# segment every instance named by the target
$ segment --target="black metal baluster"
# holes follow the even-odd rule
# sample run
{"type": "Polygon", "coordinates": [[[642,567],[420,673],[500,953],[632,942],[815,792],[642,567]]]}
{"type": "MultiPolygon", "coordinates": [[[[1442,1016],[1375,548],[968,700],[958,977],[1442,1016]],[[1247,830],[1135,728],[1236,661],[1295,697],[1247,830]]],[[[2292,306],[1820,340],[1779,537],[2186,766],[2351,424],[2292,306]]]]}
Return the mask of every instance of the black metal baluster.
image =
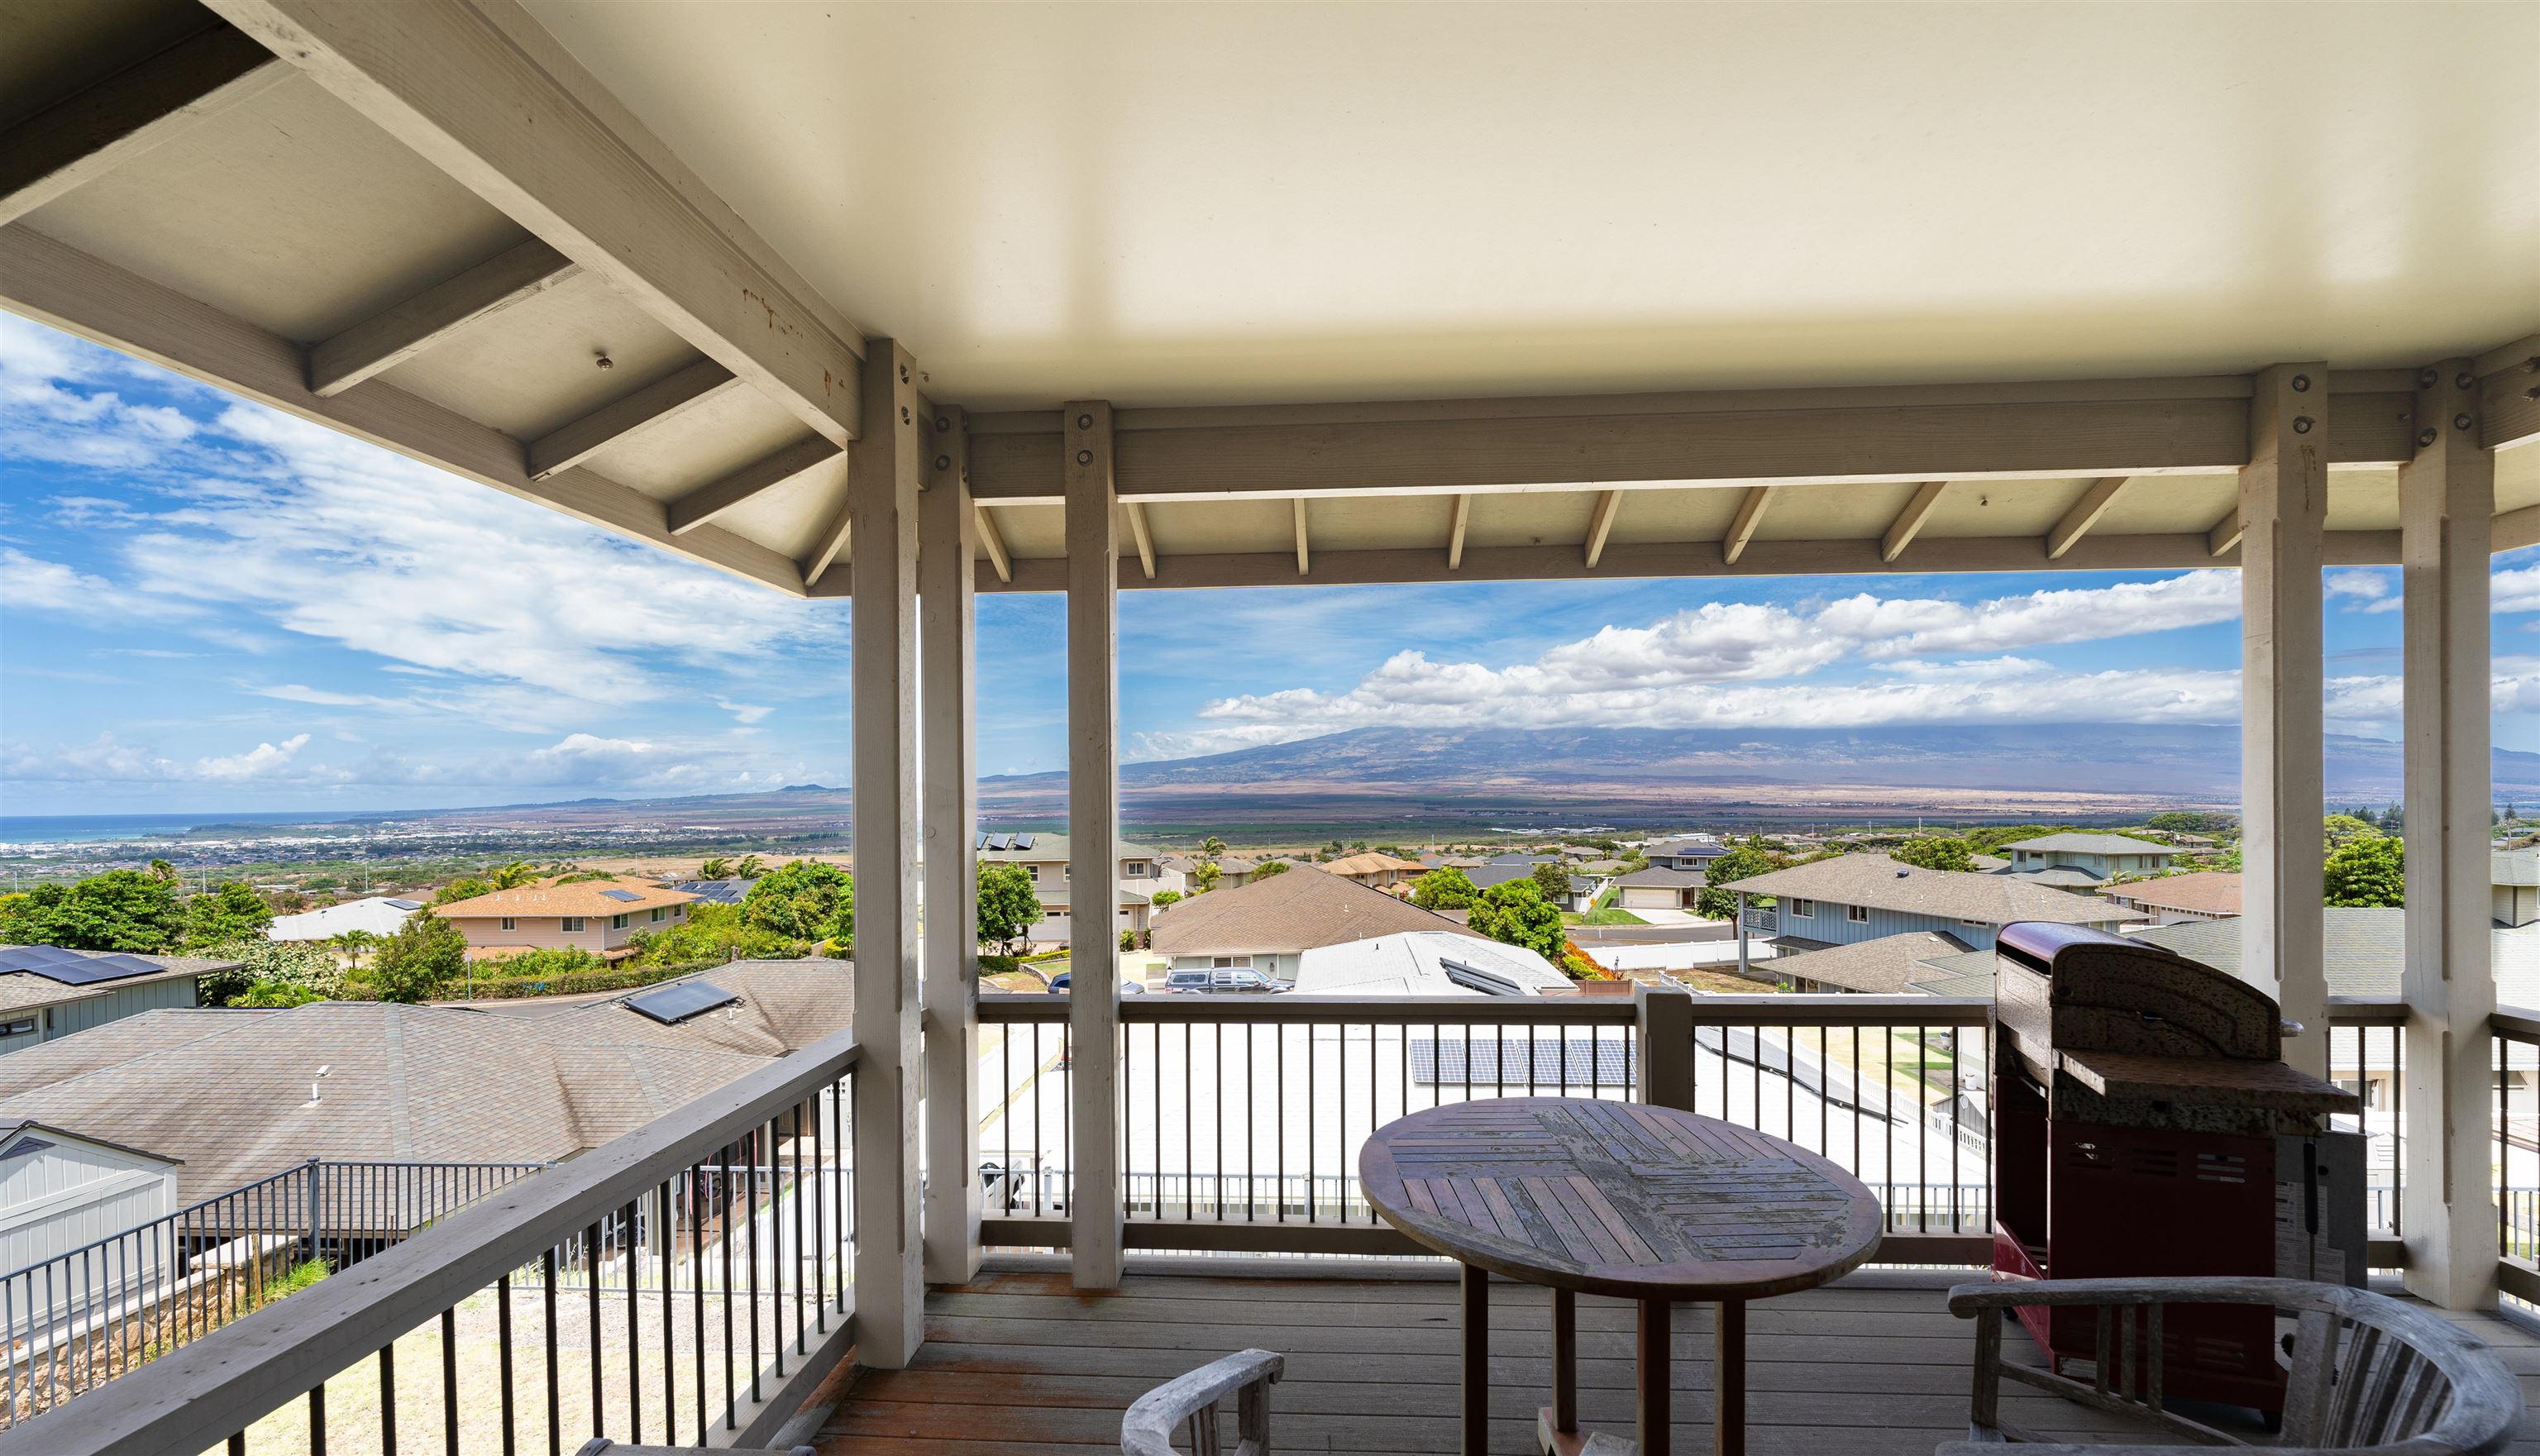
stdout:
{"type": "Polygon", "coordinates": [[[542,1303],[544,1322],[544,1364],[547,1431],[549,1456],[561,1456],[561,1411],[558,1322],[558,1294],[559,1261],[556,1248],[550,1245],[540,1255],[543,1280],[542,1303]]]}
{"type": "Polygon", "coordinates": [[[381,1348],[379,1352],[382,1447],[383,1456],[396,1456],[396,1405],[393,1358],[393,1343],[381,1348]]]}
{"type": "Polygon", "coordinates": [[[500,1411],[504,1456],[516,1456],[516,1419],[514,1381],[512,1310],[510,1276],[508,1272],[497,1279],[499,1407],[500,1411]]]}
{"type": "Polygon", "coordinates": [[[728,1144],[718,1151],[718,1216],[722,1265],[721,1304],[723,1319],[724,1385],[727,1428],[737,1428],[732,1414],[736,1392],[736,1377],[734,1368],[735,1331],[732,1302],[734,1288],[733,1147],[728,1144]]]}
{"type": "Polygon", "coordinates": [[[596,1221],[585,1230],[583,1253],[586,1273],[589,1336],[590,1398],[593,1438],[605,1436],[601,1346],[602,1312],[600,1283],[600,1224],[596,1221]]]}
{"type": "MultiPolygon", "coordinates": [[[[750,1350],[748,1369],[750,1394],[754,1403],[761,1399],[760,1386],[761,1356],[759,1319],[759,1297],[760,1226],[757,1214],[757,1177],[758,1149],[753,1145],[749,1150],[749,1176],[748,1209],[745,1221],[749,1236],[749,1256],[747,1262],[748,1295],[748,1323],[750,1350]]],[[[760,1130],[752,1130],[751,1143],[755,1145],[761,1137],[760,1130]]]]}
{"type": "Polygon", "coordinates": [[[707,1444],[709,1425],[706,1359],[705,1291],[702,1238],[704,1204],[701,1187],[701,1163],[692,1163],[688,1170],[687,1204],[690,1253],[689,1268],[692,1315],[692,1342],[694,1358],[697,1445],[702,1448],[707,1444]]]}
{"type": "Polygon", "coordinates": [[[311,1456],[326,1456],[324,1383],[320,1382],[308,1392],[311,1456]]]}
{"type": "Polygon", "coordinates": [[[446,1456],[459,1456],[459,1420],[456,1323],[456,1311],[454,1305],[441,1313],[442,1360],[445,1450],[446,1456]]]}
{"type": "Polygon", "coordinates": [[[636,1248],[637,1220],[641,1199],[628,1202],[622,1212],[624,1219],[619,1244],[627,1290],[626,1310],[628,1398],[630,1445],[642,1442],[639,1285],[641,1267],[636,1248]]]}
{"type": "Polygon", "coordinates": [[[666,1443],[675,1441],[676,1419],[675,1412],[676,1369],[673,1354],[673,1298],[675,1241],[670,1198],[671,1184],[667,1178],[657,1189],[656,1233],[660,1243],[662,1325],[662,1349],[664,1368],[664,1436],[666,1443]]]}

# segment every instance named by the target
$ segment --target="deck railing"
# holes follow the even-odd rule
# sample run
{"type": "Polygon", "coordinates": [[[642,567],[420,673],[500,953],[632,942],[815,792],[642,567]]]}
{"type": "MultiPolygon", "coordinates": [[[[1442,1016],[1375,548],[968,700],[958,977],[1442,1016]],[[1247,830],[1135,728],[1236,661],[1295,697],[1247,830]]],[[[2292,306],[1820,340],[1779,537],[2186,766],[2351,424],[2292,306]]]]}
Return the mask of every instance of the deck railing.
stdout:
{"type": "Polygon", "coordinates": [[[312,1260],[337,1271],[384,1251],[420,1227],[546,1165],[311,1160],[0,1275],[0,1428],[15,1424],[278,1298],[294,1267],[312,1260]]]}
{"type": "Polygon", "coordinates": [[[2490,1123],[2494,1147],[2499,1280],[2505,1300],[2527,1315],[2540,1314],[2540,1010],[2500,1006],[2491,1018],[2493,1094],[2490,1123]]]}
{"type": "Polygon", "coordinates": [[[388,1248],[145,1362],[0,1434],[0,1451],[74,1456],[110,1452],[391,1451],[414,1448],[569,1453],[597,1435],[631,1444],[761,1445],[850,1346],[853,1303],[853,1085],[861,1056],[848,1031],[764,1067],[602,1147],[514,1181],[388,1248]]]}

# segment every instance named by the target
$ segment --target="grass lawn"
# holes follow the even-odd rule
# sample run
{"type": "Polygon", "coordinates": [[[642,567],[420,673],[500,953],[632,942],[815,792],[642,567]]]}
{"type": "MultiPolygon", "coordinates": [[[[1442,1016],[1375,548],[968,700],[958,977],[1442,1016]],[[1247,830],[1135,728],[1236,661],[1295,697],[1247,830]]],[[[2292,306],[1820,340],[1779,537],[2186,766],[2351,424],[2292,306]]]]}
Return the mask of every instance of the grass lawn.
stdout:
{"type": "Polygon", "coordinates": [[[1564,912],[1562,918],[1565,925],[1611,926],[1644,925],[1649,923],[1626,910],[1611,906],[1598,908],[1585,914],[1564,912]]]}

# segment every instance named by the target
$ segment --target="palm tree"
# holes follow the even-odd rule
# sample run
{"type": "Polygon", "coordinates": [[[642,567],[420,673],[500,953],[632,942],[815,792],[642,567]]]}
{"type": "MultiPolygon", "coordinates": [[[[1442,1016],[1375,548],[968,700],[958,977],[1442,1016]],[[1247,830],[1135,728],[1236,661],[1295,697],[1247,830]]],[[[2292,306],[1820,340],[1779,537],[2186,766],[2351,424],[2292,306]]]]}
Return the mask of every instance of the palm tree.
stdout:
{"type": "Polygon", "coordinates": [[[1212,835],[1205,839],[1200,847],[1201,858],[1214,859],[1224,856],[1228,849],[1222,838],[1212,835]]]}
{"type": "Polygon", "coordinates": [[[752,854],[743,857],[734,868],[731,877],[744,879],[756,879],[765,873],[764,862],[759,856],[752,854]]]}
{"type": "Polygon", "coordinates": [[[702,861],[697,871],[697,877],[702,880],[724,880],[732,877],[731,872],[732,862],[728,858],[714,857],[702,861]]]}
{"type": "Polygon", "coordinates": [[[527,862],[517,860],[493,869],[490,873],[490,881],[496,890],[513,888],[534,882],[538,877],[538,870],[527,862]]]}

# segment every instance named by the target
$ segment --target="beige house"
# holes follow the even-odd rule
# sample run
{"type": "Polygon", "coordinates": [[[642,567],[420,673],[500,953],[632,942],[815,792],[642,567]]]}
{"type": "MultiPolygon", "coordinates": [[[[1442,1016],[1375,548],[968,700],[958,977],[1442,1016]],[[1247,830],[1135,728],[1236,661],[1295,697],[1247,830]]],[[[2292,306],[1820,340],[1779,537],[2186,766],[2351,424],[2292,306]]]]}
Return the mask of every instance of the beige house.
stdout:
{"type": "MultiPolygon", "coordinates": [[[[1063,945],[1071,943],[1076,912],[1072,896],[1069,841],[1065,834],[1013,833],[980,836],[976,849],[978,865],[1010,864],[1022,867],[1030,877],[1044,913],[1023,938],[1036,944],[1063,945]]],[[[1166,870],[1156,850],[1122,841],[1118,846],[1118,898],[1115,929],[1143,933],[1148,929],[1153,895],[1165,889],[1182,890],[1181,877],[1166,870]]]]}
{"type": "Polygon", "coordinates": [[[470,959],[490,959],[533,949],[579,948],[612,960],[632,953],[635,934],[671,927],[687,918],[687,907],[701,897],[633,878],[537,884],[497,891],[438,907],[434,914],[457,925],[466,939],[470,959]]]}
{"type": "Polygon", "coordinates": [[[1331,874],[1371,888],[1381,889],[1399,895],[1407,893],[1407,886],[1428,871],[1426,866],[1379,852],[1368,852],[1333,861],[1318,867],[1331,874]]]}

